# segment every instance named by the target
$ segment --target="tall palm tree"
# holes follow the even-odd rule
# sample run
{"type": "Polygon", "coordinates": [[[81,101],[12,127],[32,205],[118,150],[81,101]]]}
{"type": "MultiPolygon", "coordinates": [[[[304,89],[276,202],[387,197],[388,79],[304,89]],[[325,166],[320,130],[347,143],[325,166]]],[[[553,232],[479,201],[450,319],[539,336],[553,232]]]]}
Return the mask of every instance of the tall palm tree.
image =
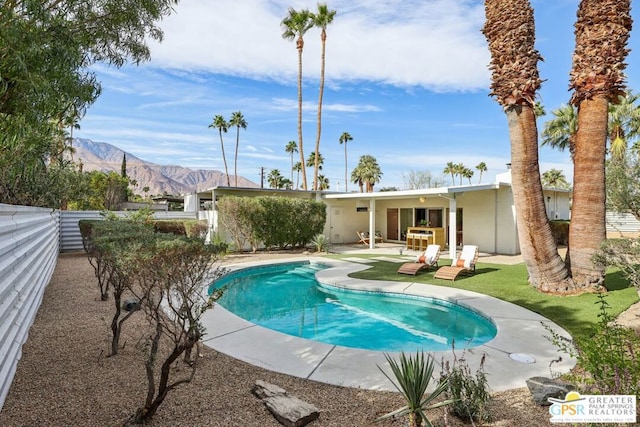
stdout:
{"type": "Polygon", "coordinates": [[[572,217],[569,232],[569,246],[567,260],[576,288],[586,290],[600,287],[604,281],[604,269],[597,266],[592,257],[606,237],[605,208],[606,195],[605,186],[605,162],[608,131],[608,102],[618,103],[624,92],[624,61],[628,51],[626,47],[631,32],[630,0],[582,0],[579,5],[575,30],[576,44],[570,76],[570,88],[574,91],[570,102],[578,109],[578,126],[575,140],[572,217]]]}
{"type": "Polygon", "coordinates": [[[237,160],[238,155],[239,139],[239,134],[240,128],[246,129],[247,124],[240,110],[232,113],[230,120],[228,124],[231,127],[235,126],[237,129],[236,141],[235,150],[234,171],[235,179],[235,187],[239,186],[238,185],[237,160]]]}
{"type": "Polygon", "coordinates": [[[377,161],[372,155],[364,155],[360,157],[359,162],[352,172],[351,177],[351,181],[358,184],[360,188],[360,192],[364,192],[366,187],[366,192],[372,192],[376,183],[380,182],[381,178],[383,174],[377,161]]]}
{"type": "Polygon", "coordinates": [[[537,64],[542,58],[535,48],[535,31],[533,11],[528,0],[485,0],[486,19],[483,32],[488,42],[491,58],[490,69],[492,73],[491,94],[504,109],[507,119],[511,142],[512,186],[521,252],[528,270],[530,283],[543,292],[562,292],[562,283],[567,281],[568,273],[557,249],[546,214],[539,169],[535,107],[536,93],[541,84],[537,64]]]}
{"type": "Polygon", "coordinates": [[[321,190],[328,190],[330,186],[330,183],[328,178],[321,174],[321,175],[318,176],[318,183],[319,181],[318,189],[321,190]]]}
{"type": "Polygon", "coordinates": [[[567,182],[563,172],[561,170],[553,168],[547,171],[542,174],[542,182],[543,186],[547,188],[562,189],[569,189],[570,187],[569,183],[567,182]]]}
{"type": "Polygon", "coordinates": [[[482,183],[481,182],[482,177],[483,173],[487,171],[487,166],[485,162],[481,162],[475,167],[479,172],[479,179],[478,184],[482,183]]]}
{"type": "Polygon", "coordinates": [[[296,189],[300,188],[299,187],[299,183],[300,173],[303,169],[302,164],[301,162],[296,162],[293,166],[292,170],[296,172],[296,189]]]}
{"type": "Polygon", "coordinates": [[[462,170],[461,175],[461,176],[469,180],[469,185],[471,185],[471,178],[473,177],[474,171],[469,168],[466,167],[462,170]]]}
{"type": "MultiPolygon", "coordinates": [[[[302,132],[302,55],[304,47],[304,34],[313,26],[312,13],[307,9],[298,11],[289,6],[288,14],[280,24],[283,30],[282,37],[287,40],[295,40],[298,53],[298,147],[300,155],[301,164],[305,163],[302,132]]],[[[303,189],[307,190],[306,170],[302,168],[302,175],[303,189]]]]}
{"type": "Polygon", "coordinates": [[[348,180],[347,175],[348,171],[347,152],[347,142],[353,140],[353,137],[349,134],[351,133],[344,131],[338,140],[341,145],[344,144],[345,156],[345,192],[348,192],[348,180]]]}
{"type": "Polygon", "coordinates": [[[281,188],[281,185],[284,177],[283,177],[278,169],[272,169],[269,173],[267,177],[267,182],[269,183],[269,187],[272,188],[276,189],[281,188]]]}
{"type": "Polygon", "coordinates": [[[225,153],[224,144],[222,134],[227,132],[229,126],[223,116],[219,115],[215,115],[212,122],[208,127],[211,128],[215,128],[219,130],[219,134],[221,147],[221,151],[224,165],[227,184],[230,188],[230,180],[225,153]]]}
{"type": "MultiPolygon", "coordinates": [[[[317,8],[317,12],[312,14],[312,20],[314,26],[321,29],[321,67],[317,120],[317,133],[315,149],[315,153],[320,153],[321,123],[323,97],[325,74],[325,61],[326,41],[327,37],[326,30],[327,26],[331,24],[336,14],[336,10],[329,10],[329,9],[326,3],[318,3],[317,8]]],[[[314,190],[318,190],[318,181],[319,159],[316,155],[314,166],[314,190]]]]}
{"type": "Polygon", "coordinates": [[[297,142],[292,140],[288,142],[285,148],[285,151],[290,154],[291,160],[291,182],[293,182],[293,173],[294,171],[293,166],[294,168],[293,154],[298,152],[297,142]]]}
{"type": "Polygon", "coordinates": [[[465,175],[465,173],[466,169],[467,169],[463,163],[458,163],[454,165],[454,169],[456,174],[459,178],[459,185],[462,185],[462,180],[465,175]]]}
{"type": "Polygon", "coordinates": [[[452,185],[455,185],[455,181],[456,165],[452,162],[448,162],[443,171],[444,174],[450,174],[451,176],[452,181],[452,185]]]}
{"type": "Polygon", "coordinates": [[[562,105],[561,107],[553,111],[554,118],[546,122],[542,134],[542,146],[546,145],[552,148],[556,148],[563,152],[568,147],[571,154],[571,158],[573,159],[574,146],[575,136],[577,132],[577,110],[571,105],[562,105]]]}
{"type": "Polygon", "coordinates": [[[306,163],[306,167],[315,167],[316,162],[316,158],[318,161],[318,169],[321,170],[323,169],[324,159],[321,153],[317,153],[313,152],[308,156],[306,163]]]}

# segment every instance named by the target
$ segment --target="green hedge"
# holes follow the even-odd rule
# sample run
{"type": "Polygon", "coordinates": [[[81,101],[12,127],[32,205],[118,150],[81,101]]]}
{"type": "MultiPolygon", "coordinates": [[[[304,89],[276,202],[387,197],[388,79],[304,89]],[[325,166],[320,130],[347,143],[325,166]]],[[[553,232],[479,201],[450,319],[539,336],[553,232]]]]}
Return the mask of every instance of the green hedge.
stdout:
{"type": "Polygon", "coordinates": [[[571,221],[563,220],[552,220],[550,222],[551,230],[557,245],[564,245],[564,246],[568,245],[569,225],[571,221]]]}
{"type": "Polygon", "coordinates": [[[241,251],[245,244],[249,243],[255,251],[260,242],[267,248],[285,248],[289,246],[300,247],[307,245],[315,235],[323,232],[326,219],[326,207],[324,203],[312,200],[283,197],[270,197],[266,196],[253,198],[232,196],[225,196],[218,201],[217,205],[219,220],[225,230],[233,240],[237,250],[241,251]]]}

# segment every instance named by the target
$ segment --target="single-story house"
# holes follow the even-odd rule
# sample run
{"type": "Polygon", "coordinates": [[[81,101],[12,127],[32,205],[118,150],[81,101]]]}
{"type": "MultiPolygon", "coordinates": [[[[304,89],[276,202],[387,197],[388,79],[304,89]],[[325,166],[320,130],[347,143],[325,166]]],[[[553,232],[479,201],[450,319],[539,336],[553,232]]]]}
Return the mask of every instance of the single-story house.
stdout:
{"type": "MultiPolygon", "coordinates": [[[[359,241],[358,232],[363,232],[369,235],[379,234],[384,241],[405,243],[411,248],[425,247],[429,243],[436,242],[444,248],[451,245],[457,247],[464,243],[478,245],[481,252],[505,254],[516,254],[520,253],[510,171],[497,175],[495,183],[465,185],[411,190],[377,192],[369,193],[260,189],[252,188],[218,187],[206,191],[185,196],[185,209],[195,210],[205,198],[209,200],[211,209],[201,216],[208,219],[214,232],[224,232],[218,228],[215,201],[226,195],[253,197],[270,195],[313,199],[323,201],[327,206],[327,220],[324,233],[334,245],[359,241]]],[[[571,190],[544,189],[544,196],[548,219],[569,219],[571,190]]],[[[369,245],[374,248],[377,239],[368,239],[369,245]]]]}

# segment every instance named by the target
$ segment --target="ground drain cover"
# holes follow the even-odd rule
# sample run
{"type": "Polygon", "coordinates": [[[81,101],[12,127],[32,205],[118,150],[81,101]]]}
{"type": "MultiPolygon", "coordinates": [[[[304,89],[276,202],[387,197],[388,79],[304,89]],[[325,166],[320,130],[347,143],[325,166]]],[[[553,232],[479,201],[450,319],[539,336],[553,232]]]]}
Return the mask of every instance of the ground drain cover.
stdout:
{"type": "Polygon", "coordinates": [[[511,353],[510,352],[509,357],[513,360],[520,363],[524,363],[528,364],[535,363],[535,358],[529,355],[520,353],[511,353]]]}

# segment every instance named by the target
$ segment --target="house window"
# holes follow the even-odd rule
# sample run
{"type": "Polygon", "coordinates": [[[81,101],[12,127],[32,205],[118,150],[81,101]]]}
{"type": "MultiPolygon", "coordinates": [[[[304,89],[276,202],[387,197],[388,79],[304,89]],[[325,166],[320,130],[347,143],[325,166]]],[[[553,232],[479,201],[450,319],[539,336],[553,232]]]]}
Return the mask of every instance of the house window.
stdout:
{"type": "Polygon", "coordinates": [[[421,208],[415,208],[415,226],[420,226],[424,223],[428,223],[427,227],[436,228],[442,228],[444,225],[443,219],[444,217],[442,208],[433,209],[421,208]]]}

